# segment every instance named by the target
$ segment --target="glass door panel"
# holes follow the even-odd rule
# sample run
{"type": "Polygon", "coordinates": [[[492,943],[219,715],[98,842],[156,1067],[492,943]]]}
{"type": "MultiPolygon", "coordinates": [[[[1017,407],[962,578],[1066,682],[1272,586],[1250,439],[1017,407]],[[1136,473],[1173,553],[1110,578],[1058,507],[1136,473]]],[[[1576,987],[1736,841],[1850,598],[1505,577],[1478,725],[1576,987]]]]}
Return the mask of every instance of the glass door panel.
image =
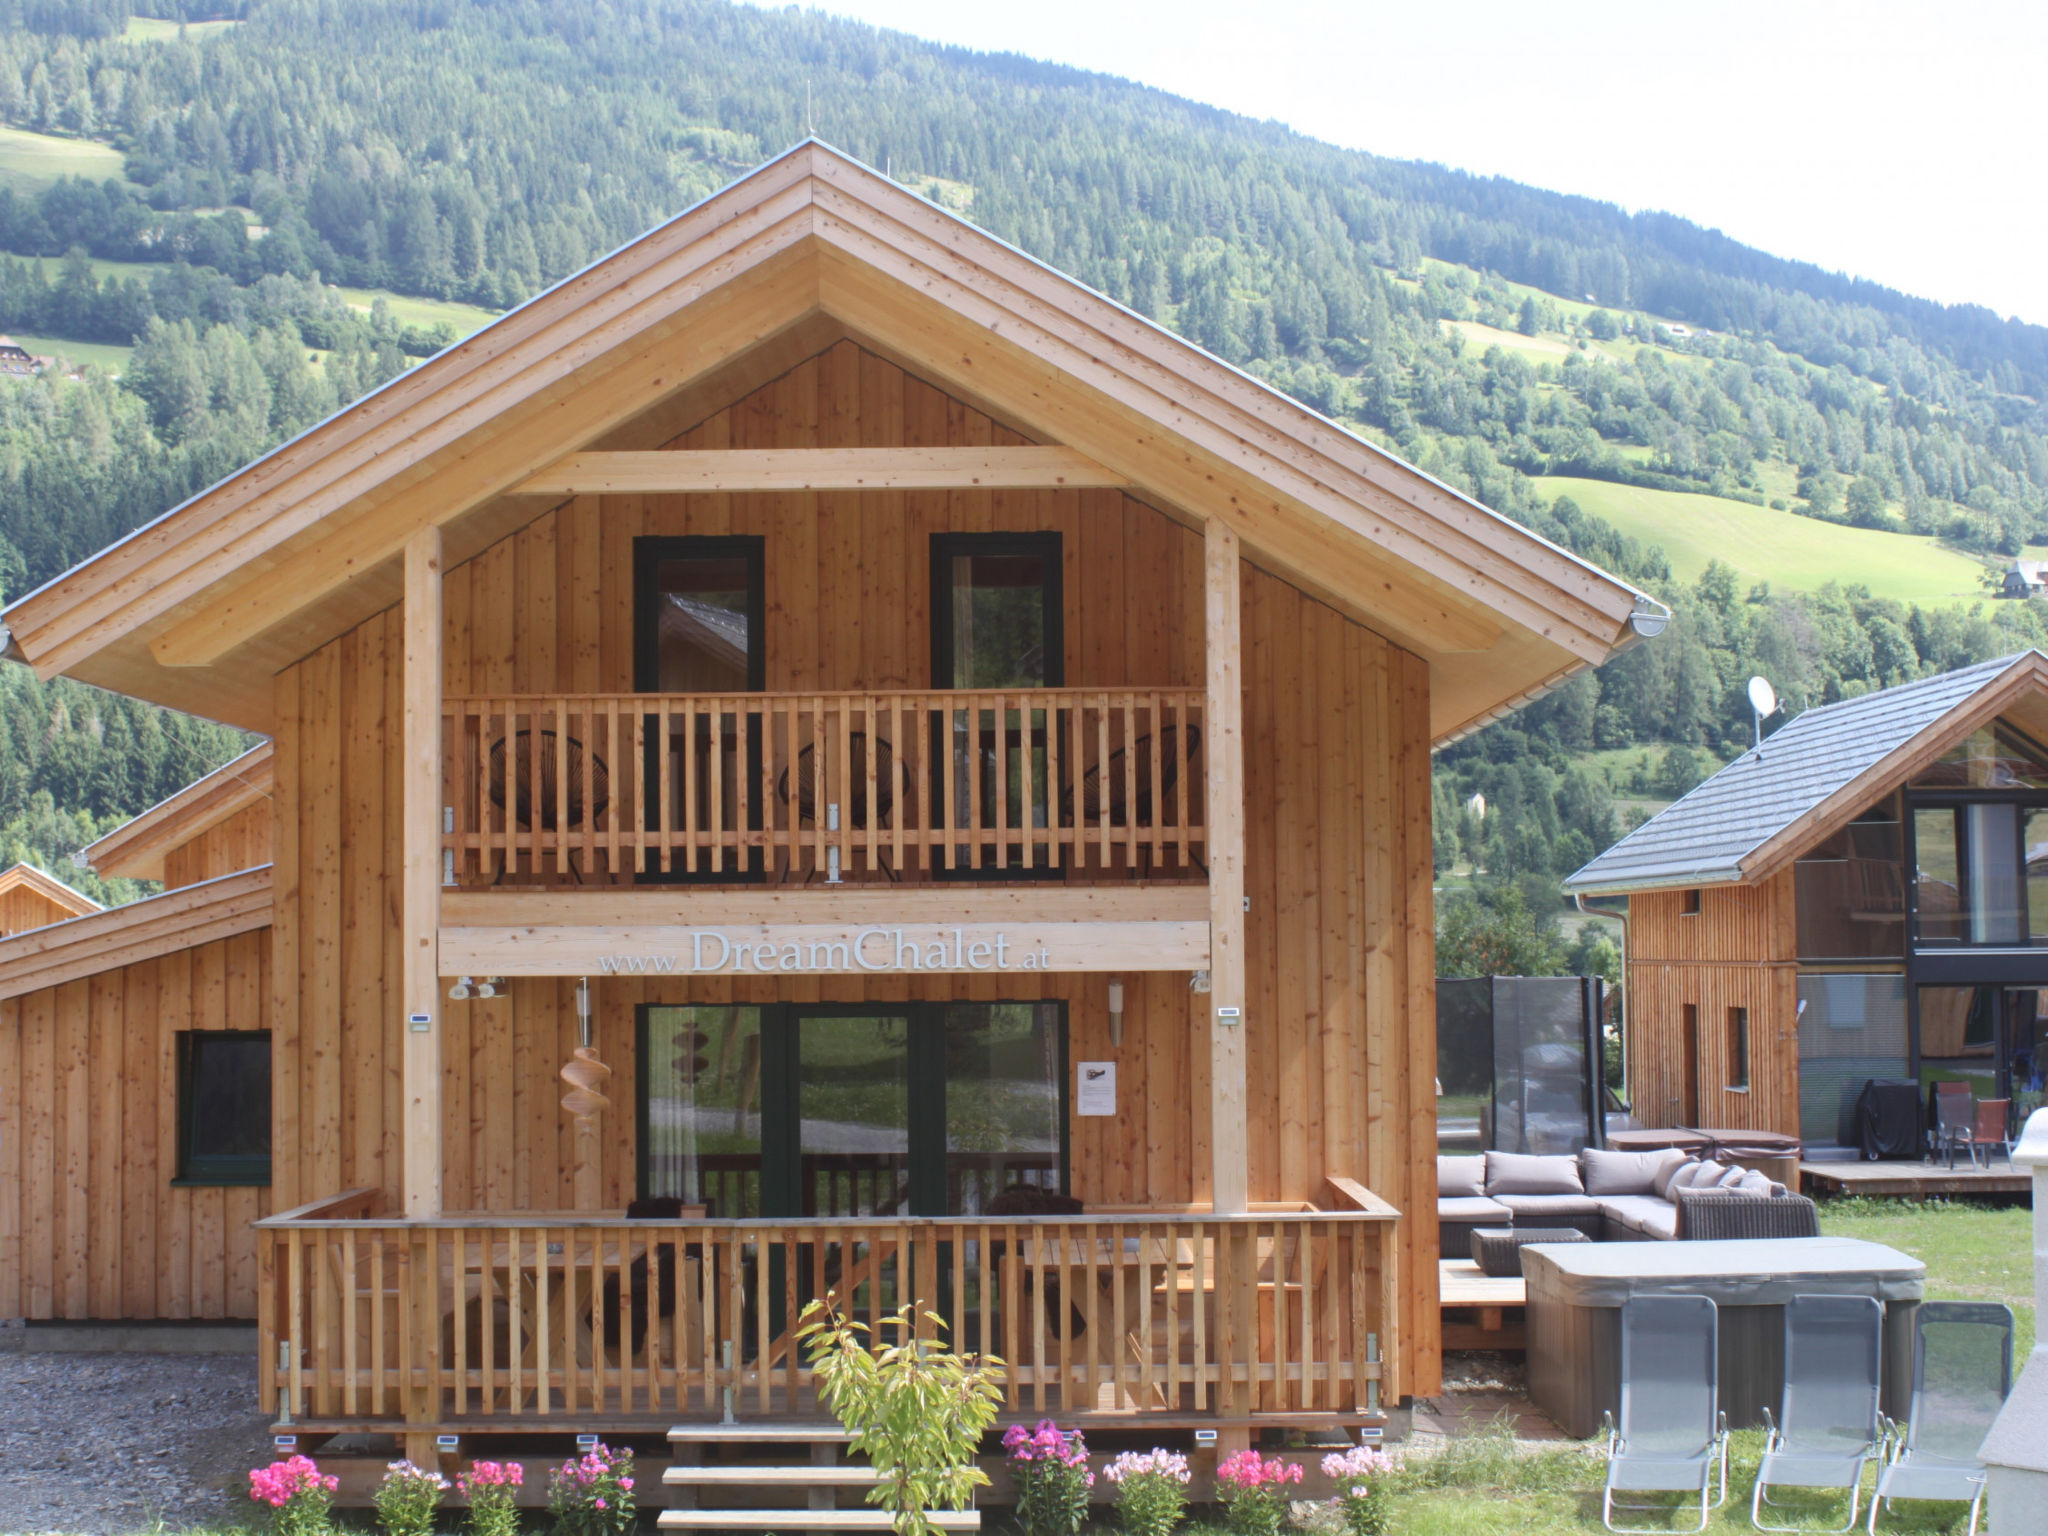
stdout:
{"type": "Polygon", "coordinates": [[[749,1218],[763,1215],[761,1008],[741,1006],[651,1007],[645,1010],[640,1054],[645,1087],[639,1187],[643,1197],[666,1197],[703,1205],[713,1219],[749,1218]]]}
{"type": "Polygon", "coordinates": [[[1954,807],[1919,808],[1913,813],[1915,865],[1915,903],[1919,943],[1957,943],[1963,939],[1961,860],[1958,844],[1958,812],[1954,807]]]}
{"type": "Polygon", "coordinates": [[[907,1012],[862,1014],[800,1012],[794,1030],[797,1182],[802,1216],[851,1217],[902,1216],[911,1212],[911,1017],[907,1012]]]}
{"type": "Polygon", "coordinates": [[[980,1214],[1004,1190],[1019,1185],[1054,1191],[1062,1189],[1064,1047],[1060,1005],[1055,1003],[945,1004],[942,1017],[945,1087],[945,1210],[948,1215],[980,1214]]]}
{"type": "Polygon", "coordinates": [[[2010,802],[1973,803],[1964,808],[1968,840],[1968,908],[1971,942],[1978,944],[2010,945],[2019,943],[2022,918],[2020,880],[2018,864],[2019,807],[2010,802]]]}

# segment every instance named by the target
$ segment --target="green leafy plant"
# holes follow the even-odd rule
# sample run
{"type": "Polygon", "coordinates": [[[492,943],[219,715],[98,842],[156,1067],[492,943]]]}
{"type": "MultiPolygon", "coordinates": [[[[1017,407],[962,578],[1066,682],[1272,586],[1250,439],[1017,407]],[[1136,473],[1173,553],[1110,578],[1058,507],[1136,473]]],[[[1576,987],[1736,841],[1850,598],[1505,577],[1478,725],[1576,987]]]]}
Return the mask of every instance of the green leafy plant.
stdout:
{"type": "Polygon", "coordinates": [[[899,1536],[929,1536],[931,1509],[969,1509],[974,1489],[989,1482],[975,1462],[980,1442],[996,1418],[1006,1369],[997,1357],[959,1354],[944,1345],[944,1320],[925,1312],[934,1333],[920,1337],[913,1305],[905,1305],[877,1326],[891,1337],[885,1342],[839,1310],[835,1295],[805,1307],[798,1332],[819,1384],[820,1397],[852,1436],[853,1448],[867,1455],[880,1477],[868,1500],[890,1509],[899,1536]]]}
{"type": "Polygon", "coordinates": [[[422,1468],[407,1459],[388,1463],[387,1473],[373,1496],[373,1503],[381,1526],[388,1536],[433,1536],[436,1516],[444,1494],[450,1485],[439,1473],[422,1468]]]}

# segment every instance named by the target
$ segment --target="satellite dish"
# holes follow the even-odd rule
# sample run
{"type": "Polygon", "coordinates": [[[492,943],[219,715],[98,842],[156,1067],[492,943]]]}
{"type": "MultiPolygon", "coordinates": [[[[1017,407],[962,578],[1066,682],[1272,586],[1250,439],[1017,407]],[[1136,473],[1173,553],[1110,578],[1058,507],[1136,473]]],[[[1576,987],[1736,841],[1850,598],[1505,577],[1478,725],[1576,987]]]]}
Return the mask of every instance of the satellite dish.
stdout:
{"type": "Polygon", "coordinates": [[[1747,683],[1748,698],[1758,718],[1767,718],[1777,711],[1779,703],[1775,690],[1770,682],[1762,676],[1752,676],[1747,683]]]}
{"type": "Polygon", "coordinates": [[[1487,805],[1483,794],[1476,793],[1467,801],[1467,808],[1476,820],[1483,821],[1486,815],[1487,805]]]}

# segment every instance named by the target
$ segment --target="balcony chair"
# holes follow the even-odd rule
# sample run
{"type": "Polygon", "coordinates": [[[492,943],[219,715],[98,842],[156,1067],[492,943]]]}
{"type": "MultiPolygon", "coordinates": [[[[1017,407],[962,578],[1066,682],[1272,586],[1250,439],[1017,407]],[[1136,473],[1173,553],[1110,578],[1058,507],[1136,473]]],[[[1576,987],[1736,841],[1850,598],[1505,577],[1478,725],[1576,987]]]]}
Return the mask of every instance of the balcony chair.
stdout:
{"type": "Polygon", "coordinates": [[[1969,1503],[1968,1536],[1976,1536],[1988,1476],[1977,1452],[2011,1389],[2014,1318],[2009,1308],[1999,1303],[1923,1302],[1917,1311],[1913,1385],[1909,1420],[1902,1433],[1890,1424],[1892,1449],[1874,1488],[1867,1530],[1875,1534],[1880,1510],[1897,1498],[1969,1503]]]}
{"type": "MultiPolygon", "coordinates": [[[[1085,1214],[1085,1203],[1074,1197],[1019,1181],[1003,1189],[989,1201],[984,1214],[990,1219],[1074,1216],[1085,1214]]],[[[1062,1306],[1061,1276],[1057,1271],[1045,1274],[1043,1302],[1048,1342],[1057,1343],[1061,1338],[1061,1314],[1066,1316],[1066,1340],[1078,1339],[1087,1333],[1087,1318],[1077,1305],[1062,1306]]],[[[1022,1270],[1020,1303],[1027,1318],[1030,1314],[1030,1297],[1036,1285],[1036,1272],[1029,1268],[1022,1270]]],[[[997,1239],[990,1243],[990,1264],[999,1266],[1007,1252],[1008,1244],[997,1239]]],[[[1031,1330],[1027,1325],[1019,1329],[1020,1344],[1029,1347],[1031,1330]]]]}
{"type": "MultiPolygon", "coordinates": [[[[603,816],[609,805],[609,771],[603,758],[591,752],[588,767],[590,805],[585,807],[585,747],[577,737],[565,737],[559,752],[556,731],[543,728],[538,734],[539,830],[550,832],[579,830],[603,816]],[[558,793],[558,756],[566,757],[567,793],[558,793]]],[[[523,830],[531,831],[535,828],[532,774],[514,772],[513,762],[533,767],[534,732],[520,729],[509,740],[517,759],[509,758],[507,737],[499,736],[488,752],[488,795],[493,805],[523,830]]],[[[516,861],[515,849],[493,883],[501,883],[516,861]]],[[[583,873],[570,864],[571,874],[581,884],[583,873]]]]}
{"type": "Polygon", "coordinates": [[[1937,1082],[1929,1088],[1928,1125],[1929,1147],[1927,1161],[1933,1163],[1945,1155],[1952,1170],[1957,1134],[1966,1132],[1974,1122],[1973,1097],[1967,1084],[1958,1082],[1937,1082]]]}
{"type": "MultiPolygon", "coordinates": [[[[1077,835],[1087,827],[1099,826],[1104,814],[1104,779],[1107,783],[1107,817],[1111,827],[1158,827],[1152,781],[1154,733],[1147,733],[1110,753],[1107,760],[1086,771],[1077,789],[1071,784],[1062,790],[1060,804],[1062,825],[1075,825],[1077,835]]],[[[1172,801],[1184,764],[1190,763],[1201,747],[1202,729],[1194,725],[1167,725],[1157,732],[1163,750],[1159,763],[1159,795],[1162,806],[1172,801]]],[[[1207,875],[1206,864],[1188,857],[1207,875]]]]}
{"type": "MultiPolygon", "coordinates": [[[[845,788],[840,827],[842,832],[865,831],[870,827],[867,785],[870,765],[869,735],[856,730],[846,736],[849,784],[845,788]]],[[[777,780],[777,796],[785,806],[792,804],[792,772],[795,778],[794,805],[797,824],[818,825],[816,742],[801,748],[792,769],[786,768],[777,780]]],[[[873,825],[877,830],[890,827],[894,808],[896,759],[889,741],[874,737],[872,751],[875,800],[873,825]]],[[[880,867],[891,881],[899,880],[899,874],[885,864],[880,867]]],[[[813,868],[805,880],[817,879],[827,871],[813,868]]],[[[836,763],[828,756],[827,777],[836,772],[836,763]]],[[[791,849],[791,869],[796,865],[796,849],[791,849]]]]}
{"type": "Polygon", "coordinates": [[[1603,1525],[1610,1531],[1649,1536],[1675,1527],[1617,1527],[1612,1523],[1617,1507],[1628,1513],[1676,1512],[1664,1504],[1615,1504],[1615,1493],[1680,1493],[1698,1497],[1699,1522],[1687,1535],[1705,1530],[1712,1513],[1727,1497],[1727,1420],[1718,1407],[1718,1312],[1715,1302],[1705,1295],[1632,1295],[1621,1307],[1620,1421],[1611,1412],[1602,1416],[1608,1435],[1608,1465],[1602,1500],[1603,1525]],[[1715,1464],[1719,1461],[1719,1498],[1713,1492],[1715,1464]]]}
{"type": "Polygon", "coordinates": [[[1785,1309],[1784,1382],[1778,1413],[1763,1409],[1767,1437],[1752,1499],[1751,1522],[1760,1531],[1787,1532],[1811,1527],[1764,1525],[1761,1516],[1763,1505],[1775,1505],[1766,1490],[1782,1487],[1847,1491],[1850,1505],[1847,1521],[1835,1530],[1847,1533],[1857,1526],[1864,1466],[1878,1456],[1885,1439],[1880,1403],[1883,1305],[1871,1296],[1796,1295],[1785,1309]]]}
{"type": "Polygon", "coordinates": [[[2003,1151],[2010,1167],[2013,1142],[2009,1129],[2011,1104],[2010,1099],[1989,1099],[1975,1102],[1972,1117],[1964,1124],[1947,1126],[1944,1130],[1941,1148],[1952,1170],[1958,1149],[1964,1152],[1976,1167],[1981,1152],[1983,1169],[1989,1173],[1993,1152],[2003,1151]]]}

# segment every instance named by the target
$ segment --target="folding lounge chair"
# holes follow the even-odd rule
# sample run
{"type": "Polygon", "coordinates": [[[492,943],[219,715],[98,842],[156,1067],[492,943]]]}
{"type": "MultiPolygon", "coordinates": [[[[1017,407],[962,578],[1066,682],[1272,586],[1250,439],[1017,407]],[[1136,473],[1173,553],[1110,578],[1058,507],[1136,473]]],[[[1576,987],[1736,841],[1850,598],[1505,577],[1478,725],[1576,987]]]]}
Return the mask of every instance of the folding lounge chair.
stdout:
{"type": "MultiPolygon", "coordinates": [[[[1727,1417],[1718,1411],[1717,1310],[1713,1299],[1695,1294],[1629,1297],[1621,1309],[1620,1424],[1606,1416],[1609,1462],[1603,1494],[1603,1523],[1610,1532],[1665,1534],[1674,1527],[1619,1527],[1613,1524],[1617,1493],[1680,1493],[1699,1496],[1699,1532],[1727,1495],[1727,1417]],[[1711,1489],[1717,1459],[1720,1482],[1718,1498],[1711,1489]]],[[[1671,1511],[1669,1504],[1627,1503],[1617,1506],[1625,1512],[1671,1511]]]]}
{"type": "Polygon", "coordinates": [[[1779,1417],[1765,1409],[1766,1441],[1752,1502],[1752,1523],[1758,1530],[1780,1532],[1812,1527],[1764,1525],[1760,1515],[1770,1487],[1847,1490],[1850,1502],[1848,1517],[1840,1532],[1857,1527],[1864,1466],[1879,1454],[1884,1435],[1880,1404],[1883,1307],[1875,1298],[1854,1296],[1796,1295],[1785,1310],[1785,1376],[1779,1417]]]}
{"type": "Polygon", "coordinates": [[[1879,1511],[1899,1498],[1966,1502],[1970,1505],[1969,1536],[1976,1536],[1986,1485],[1986,1469],[1976,1454],[2011,1387],[2013,1316],[2008,1307],[1995,1303],[1925,1302],[1918,1309],[1913,1388],[1909,1423],[1902,1435],[1894,1435],[1891,1457],[1881,1469],[1870,1509],[1869,1530],[1875,1534],[1879,1511]]]}

